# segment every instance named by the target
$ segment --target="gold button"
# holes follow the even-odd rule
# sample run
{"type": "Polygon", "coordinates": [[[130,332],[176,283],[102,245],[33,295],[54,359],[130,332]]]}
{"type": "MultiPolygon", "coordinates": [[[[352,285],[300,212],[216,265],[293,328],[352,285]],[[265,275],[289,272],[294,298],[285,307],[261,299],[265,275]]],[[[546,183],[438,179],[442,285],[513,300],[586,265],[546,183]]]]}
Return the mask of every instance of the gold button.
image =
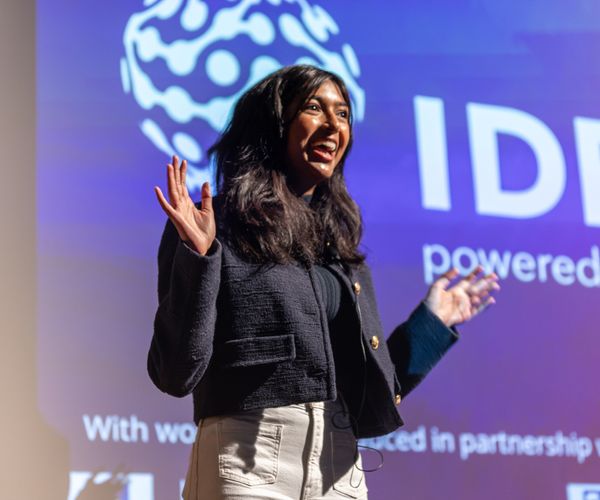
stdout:
{"type": "Polygon", "coordinates": [[[373,336],[370,341],[370,343],[373,349],[376,350],[379,346],[379,340],[378,336],[373,336]]]}
{"type": "Polygon", "coordinates": [[[400,394],[396,394],[394,400],[395,404],[398,405],[400,404],[401,400],[401,396],[400,394]]]}
{"type": "Polygon", "coordinates": [[[353,284],[353,289],[357,296],[358,295],[359,295],[361,290],[361,286],[359,282],[358,281],[353,284]]]}

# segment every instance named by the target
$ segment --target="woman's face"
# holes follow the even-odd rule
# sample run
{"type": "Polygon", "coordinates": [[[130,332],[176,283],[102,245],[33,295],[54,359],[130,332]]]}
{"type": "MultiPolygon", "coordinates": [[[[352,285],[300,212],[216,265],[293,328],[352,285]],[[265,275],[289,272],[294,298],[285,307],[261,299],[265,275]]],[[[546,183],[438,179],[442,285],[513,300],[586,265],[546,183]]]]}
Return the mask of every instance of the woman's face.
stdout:
{"type": "Polygon", "coordinates": [[[324,82],[301,108],[289,126],[287,148],[288,174],[290,178],[292,187],[300,194],[312,194],[316,185],[330,177],[346,151],[350,138],[349,107],[337,85],[329,80],[324,82]]]}

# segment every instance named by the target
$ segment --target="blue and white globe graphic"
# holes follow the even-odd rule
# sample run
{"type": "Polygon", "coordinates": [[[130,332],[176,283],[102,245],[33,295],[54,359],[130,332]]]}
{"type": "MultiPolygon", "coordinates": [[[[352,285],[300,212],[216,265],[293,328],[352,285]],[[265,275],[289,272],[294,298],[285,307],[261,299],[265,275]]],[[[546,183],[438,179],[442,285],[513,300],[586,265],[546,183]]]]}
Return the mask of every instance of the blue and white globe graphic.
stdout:
{"type": "Polygon", "coordinates": [[[360,66],[355,52],[350,44],[343,41],[338,24],[326,10],[305,0],[225,0],[208,2],[200,0],[144,0],[144,9],[131,15],[124,30],[124,55],[121,60],[121,78],[124,91],[131,94],[141,111],[140,128],[155,147],[168,155],[176,154],[188,160],[188,188],[192,191],[198,190],[204,181],[210,181],[214,190],[214,168],[205,153],[225,126],[233,106],[240,95],[263,77],[285,65],[305,63],[321,67],[339,75],[347,84],[353,104],[356,122],[363,121],[365,109],[365,93],[357,81],[360,76],[360,66]]]}

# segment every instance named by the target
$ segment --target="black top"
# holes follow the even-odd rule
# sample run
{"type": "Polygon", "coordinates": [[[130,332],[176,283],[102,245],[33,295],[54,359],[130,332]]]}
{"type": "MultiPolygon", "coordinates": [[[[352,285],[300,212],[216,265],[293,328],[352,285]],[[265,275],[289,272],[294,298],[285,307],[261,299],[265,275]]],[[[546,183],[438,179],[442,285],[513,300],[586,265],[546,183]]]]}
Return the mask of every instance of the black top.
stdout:
{"type": "MultiPolygon", "coordinates": [[[[316,284],[324,300],[327,317],[330,329],[341,309],[342,293],[342,285],[336,275],[325,266],[315,265],[316,277],[316,284]]],[[[306,194],[301,197],[306,203],[310,204],[312,198],[312,194],[306,194]]]]}
{"type": "Polygon", "coordinates": [[[320,291],[325,303],[325,308],[328,322],[331,328],[332,324],[339,313],[340,313],[342,297],[342,286],[339,280],[327,267],[316,265],[315,268],[317,278],[316,283],[320,291]]]}
{"type": "MultiPolygon", "coordinates": [[[[340,325],[333,329],[339,333],[339,346],[328,333],[328,320],[318,312],[326,307],[318,288],[315,269],[292,264],[257,265],[241,259],[219,234],[206,255],[201,255],[181,242],[174,224],[167,222],[159,250],[158,305],[154,323],[154,332],[148,356],[148,372],[157,387],[171,395],[181,397],[194,392],[194,420],[197,424],[201,418],[251,409],[284,406],[297,403],[334,400],[341,391],[357,424],[359,438],[387,434],[402,424],[394,403],[398,394],[405,396],[419,383],[458,337],[422,304],[415,309],[406,322],[394,329],[386,341],[380,323],[370,271],[367,264],[351,266],[345,274],[336,264],[327,266],[342,285],[340,307],[349,299],[349,313],[339,312],[340,325]],[[342,375],[344,365],[359,381],[357,385],[342,375]],[[351,352],[347,360],[340,356],[338,346],[351,352]]],[[[214,197],[215,217],[219,219],[219,199],[214,197]]]]}

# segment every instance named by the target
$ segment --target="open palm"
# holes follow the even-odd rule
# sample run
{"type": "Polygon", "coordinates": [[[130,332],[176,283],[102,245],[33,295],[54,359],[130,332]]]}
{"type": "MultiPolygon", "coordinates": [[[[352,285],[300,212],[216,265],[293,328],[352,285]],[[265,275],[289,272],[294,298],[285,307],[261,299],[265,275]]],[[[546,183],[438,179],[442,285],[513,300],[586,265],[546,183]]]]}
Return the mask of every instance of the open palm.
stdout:
{"type": "Polygon", "coordinates": [[[167,183],[169,200],[167,201],[159,187],[155,186],[155,192],[161,206],[175,226],[181,239],[191,245],[198,253],[205,255],[215,239],[216,228],[209,183],[204,183],[201,192],[201,209],[197,208],[190,196],[186,184],[187,163],[185,159],[180,163],[177,156],[173,156],[172,163],[167,166],[167,183]]]}
{"type": "Polygon", "coordinates": [[[430,309],[435,314],[449,327],[468,321],[490,305],[494,304],[495,300],[491,293],[500,289],[497,275],[493,273],[486,275],[482,275],[482,268],[479,266],[472,272],[451,286],[451,282],[458,276],[458,271],[453,268],[438,279],[431,286],[424,302],[430,309]]]}

